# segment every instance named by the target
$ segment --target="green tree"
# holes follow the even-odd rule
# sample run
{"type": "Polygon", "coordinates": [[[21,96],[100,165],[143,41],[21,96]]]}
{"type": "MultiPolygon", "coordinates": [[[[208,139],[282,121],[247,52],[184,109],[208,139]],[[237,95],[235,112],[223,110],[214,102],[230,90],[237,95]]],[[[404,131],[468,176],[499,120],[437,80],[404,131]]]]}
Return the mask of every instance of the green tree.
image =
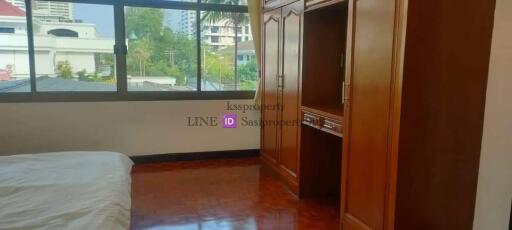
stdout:
{"type": "Polygon", "coordinates": [[[72,79],[73,77],[73,71],[69,61],[65,60],[67,61],[60,61],[57,63],[56,70],[57,76],[61,78],[68,79],[72,79]]]}
{"type": "Polygon", "coordinates": [[[140,76],[145,76],[146,74],[145,68],[147,63],[151,57],[152,53],[152,45],[150,40],[146,38],[142,38],[144,39],[137,40],[132,43],[130,51],[131,51],[131,57],[137,60],[139,68],[139,72],[140,76]]]}
{"type": "Polygon", "coordinates": [[[212,47],[205,45],[204,48],[205,49],[204,58],[203,62],[205,63],[205,68],[203,72],[203,78],[206,80],[215,82],[221,84],[227,84],[233,82],[234,77],[233,70],[232,62],[231,62],[233,55],[229,52],[214,52],[212,47]]]}
{"type": "Polygon", "coordinates": [[[149,76],[167,76],[176,78],[177,85],[186,85],[188,79],[197,75],[197,48],[195,40],[188,39],[186,35],[173,32],[168,26],[164,24],[165,16],[164,11],[159,9],[141,8],[128,8],[126,12],[126,26],[127,36],[129,40],[128,49],[128,74],[132,75],[149,76]]]}
{"type": "MultiPolygon", "coordinates": [[[[234,41],[235,47],[234,68],[235,86],[235,90],[237,89],[238,79],[238,71],[236,54],[238,53],[238,41],[239,27],[249,23],[249,18],[246,13],[231,12],[207,11],[201,18],[202,21],[207,21],[213,24],[220,22],[224,22],[224,26],[233,26],[235,34],[234,41]]],[[[231,5],[241,5],[242,1],[240,0],[205,0],[206,3],[222,4],[231,5]]]]}
{"type": "Polygon", "coordinates": [[[77,75],[79,80],[82,81],[86,81],[88,80],[86,74],[87,72],[84,68],[83,70],[76,72],[76,76],[77,75]]]}
{"type": "Polygon", "coordinates": [[[258,71],[257,64],[255,60],[256,59],[252,59],[246,63],[242,65],[240,65],[239,70],[240,80],[243,81],[256,81],[258,78],[258,71]]]}
{"type": "Polygon", "coordinates": [[[133,37],[138,38],[147,38],[151,39],[159,35],[162,29],[164,17],[163,11],[159,9],[149,8],[145,8],[131,7],[126,10],[126,31],[129,38],[133,37]]]}

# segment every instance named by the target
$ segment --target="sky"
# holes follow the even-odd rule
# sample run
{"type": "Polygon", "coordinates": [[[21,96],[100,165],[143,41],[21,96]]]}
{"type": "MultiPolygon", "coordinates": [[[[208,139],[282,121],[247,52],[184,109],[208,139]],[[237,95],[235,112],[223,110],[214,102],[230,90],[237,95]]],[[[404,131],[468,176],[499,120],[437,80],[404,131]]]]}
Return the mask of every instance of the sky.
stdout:
{"type": "MultiPolygon", "coordinates": [[[[115,35],[113,6],[106,5],[102,5],[86,4],[73,3],[74,19],[80,19],[87,23],[91,23],[96,25],[96,29],[100,37],[109,38],[114,38],[115,35]]],[[[171,28],[176,29],[178,28],[178,21],[180,18],[178,14],[179,10],[165,10],[166,18],[166,22],[171,28]]]]}
{"type": "Polygon", "coordinates": [[[81,4],[77,3],[73,3],[74,15],[74,19],[80,19],[87,23],[91,23],[95,24],[98,33],[100,37],[109,38],[114,38],[115,31],[114,30],[114,19],[113,6],[105,5],[81,4]]]}

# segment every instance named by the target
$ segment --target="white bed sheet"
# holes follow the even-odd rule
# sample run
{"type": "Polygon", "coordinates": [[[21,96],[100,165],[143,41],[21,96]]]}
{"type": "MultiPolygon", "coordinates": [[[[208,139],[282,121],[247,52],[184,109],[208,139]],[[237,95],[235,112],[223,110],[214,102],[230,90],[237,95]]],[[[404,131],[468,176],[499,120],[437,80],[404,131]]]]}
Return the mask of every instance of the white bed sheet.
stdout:
{"type": "Polygon", "coordinates": [[[133,163],[129,158],[122,154],[111,152],[62,152],[58,153],[50,153],[8,156],[0,156],[0,229],[48,229],[107,230],[128,229],[130,224],[131,192],[131,178],[130,173],[133,163]]]}

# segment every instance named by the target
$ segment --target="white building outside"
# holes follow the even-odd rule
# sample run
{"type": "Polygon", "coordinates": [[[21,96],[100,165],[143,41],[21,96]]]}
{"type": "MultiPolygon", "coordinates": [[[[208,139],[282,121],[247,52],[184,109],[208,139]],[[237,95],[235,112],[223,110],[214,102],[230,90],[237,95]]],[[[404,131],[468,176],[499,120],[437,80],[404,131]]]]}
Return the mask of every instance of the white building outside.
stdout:
{"type": "MultiPolygon", "coordinates": [[[[34,36],[35,56],[36,72],[38,76],[43,75],[47,75],[52,76],[56,74],[55,66],[62,61],[68,61],[72,67],[74,73],[85,69],[87,73],[94,73],[98,71],[97,54],[113,54],[114,39],[99,38],[94,24],[85,23],[70,21],[64,22],[56,20],[51,21],[34,18],[34,36]]],[[[29,70],[28,51],[27,28],[25,16],[7,16],[0,11],[0,28],[8,28],[8,33],[0,33],[0,69],[10,69],[14,78],[29,78],[29,70]]],[[[63,15],[68,14],[63,10],[63,15]]],[[[71,16],[72,12],[67,15],[71,16]]]]}

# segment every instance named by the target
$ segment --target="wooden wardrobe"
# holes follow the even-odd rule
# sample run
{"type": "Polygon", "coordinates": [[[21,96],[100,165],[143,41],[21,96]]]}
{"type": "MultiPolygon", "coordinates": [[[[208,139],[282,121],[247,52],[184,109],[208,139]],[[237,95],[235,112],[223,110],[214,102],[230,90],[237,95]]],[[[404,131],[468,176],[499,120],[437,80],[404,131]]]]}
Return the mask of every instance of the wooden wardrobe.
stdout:
{"type": "Polygon", "coordinates": [[[345,230],[360,229],[472,229],[477,182],[485,98],[493,23],[494,1],[468,0],[436,0],[430,1],[406,0],[262,0],[262,56],[263,106],[271,109],[262,109],[262,136],[261,151],[263,164],[281,178],[299,198],[334,197],[339,199],[341,220],[340,227],[345,230]]]}
{"type": "Polygon", "coordinates": [[[303,2],[298,2],[270,10],[263,15],[262,36],[263,76],[263,90],[264,94],[262,98],[263,103],[262,116],[263,123],[261,153],[263,161],[282,177],[288,184],[293,191],[298,192],[298,129],[297,124],[300,118],[298,111],[300,104],[299,94],[300,88],[299,80],[301,57],[301,30],[303,2]]]}

